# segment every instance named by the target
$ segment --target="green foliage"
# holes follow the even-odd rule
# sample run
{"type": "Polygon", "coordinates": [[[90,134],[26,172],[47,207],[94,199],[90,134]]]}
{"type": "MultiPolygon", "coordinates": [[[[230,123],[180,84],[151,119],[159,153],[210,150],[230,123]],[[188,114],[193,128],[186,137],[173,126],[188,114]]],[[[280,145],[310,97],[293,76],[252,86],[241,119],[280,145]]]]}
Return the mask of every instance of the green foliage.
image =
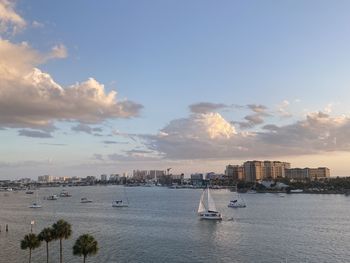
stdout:
{"type": "Polygon", "coordinates": [[[49,227],[48,228],[44,228],[39,234],[38,237],[40,241],[51,242],[53,239],[54,241],[54,233],[53,228],[49,227]]]}
{"type": "Polygon", "coordinates": [[[41,243],[37,236],[35,234],[31,233],[26,235],[25,235],[23,240],[21,242],[21,249],[25,250],[27,249],[34,250],[34,249],[39,247],[41,243]]]}
{"type": "Polygon", "coordinates": [[[94,238],[93,236],[88,234],[83,234],[85,235],[81,235],[76,241],[73,247],[73,255],[84,256],[84,258],[89,255],[93,255],[97,254],[98,250],[98,243],[94,238]]]}
{"type": "Polygon", "coordinates": [[[53,233],[53,239],[60,239],[60,240],[64,239],[68,239],[71,235],[72,233],[71,226],[69,223],[62,219],[61,219],[52,225],[53,233]]]}

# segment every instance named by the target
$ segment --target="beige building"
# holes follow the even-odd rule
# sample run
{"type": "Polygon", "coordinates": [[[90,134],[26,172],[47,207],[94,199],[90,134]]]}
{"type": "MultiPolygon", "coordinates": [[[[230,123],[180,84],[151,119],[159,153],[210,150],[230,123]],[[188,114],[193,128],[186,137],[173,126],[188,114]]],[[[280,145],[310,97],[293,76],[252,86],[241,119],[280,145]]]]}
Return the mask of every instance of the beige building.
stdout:
{"type": "Polygon", "coordinates": [[[289,169],[291,165],[289,164],[291,163],[276,161],[264,161],[263,166],[263,179],[274,179],[281,178],[285,177],[285,169],[289,169]]]}
{"type": "Polygon", "coordinates": [[[227,165],[225,170],[225,174],[227,178],[236,181],[240,181],[245,180],[244,171],[243,166],[241,165],[227,165]]]}
{"type": "Polygon", "coordinates": [[[330,172],[329,168],[325,167],[320,167],[318,168],[296,168],[286,169],[286,177],[289,179],[300,181],[311,180],[315,180],[329,178],[330,176],[330,172]]]}
{"type": "Polygon", "coordinates": [[[262,161],[258,161],[254,160],[255,161],[248,161],[244,162],[243,167],[244,167],[245,181],[249,182],[253,182],[258,181],[263,179],[264,169],[264,164],[262,161]]]}
{"type": "Polygon", "coordinates": [[[329,178],[330,176],[330,172],[329,168],[325,167],[320,167],[318,168],[307,168],[309,171],[309,178],[312,180],[322,179],[329,178]]]}

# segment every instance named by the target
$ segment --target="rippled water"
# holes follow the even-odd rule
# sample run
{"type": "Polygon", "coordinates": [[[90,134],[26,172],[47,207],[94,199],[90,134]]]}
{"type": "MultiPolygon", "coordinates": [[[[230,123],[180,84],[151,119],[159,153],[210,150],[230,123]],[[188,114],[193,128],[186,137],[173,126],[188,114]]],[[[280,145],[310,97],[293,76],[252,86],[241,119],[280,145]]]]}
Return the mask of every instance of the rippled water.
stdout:
{"type": "MultiPolygon", "coordinates": [[[[123,197],[124,188],[116,186],[66,188],[73,194],[72,198],[61,198],[56,201],[42,200],[43,208],[34,210],[27,207],[35,196],[22,192],[5,194],[0,192],[0,223],[2,232],[0,234],[0,262],[27,262],[28,251],[20,251],[20,239],[30,231],[30,221],[35,220],[36,224],[33,232],[37,233],[43,228],[62,218],[71,223],[73,228],[73,236],[64,242],[64,250],[65,262],[81,262],[80,258],[72,255],[72,246],[76,238],[82,233],[92,233],[99,242],[100,249],[98,255],[88,258],[88,262],[270,262],[350,262],[350,198],[340,195],[307,195],[303,194],[289,195],[283,198],[275,194],[242,194],[247,204],[247,208],[239,209],[228,208],[227,205],[232,193],[225,190],[214,190],[212,193],[218,208],[222,213],[224,218],[223,222],[210,222],[197,220],[196,211],[202,190],[136,187],[126,189],[130,204],[129,208],[113,208],[110,201],[123,197]],[[93,199],[94,203],[80,204],[81,196],[93,199]],[[9,224],[9,233],[4,232],[5,224],[9,224]]],[[[33,252],[33,262],[45,262],[45,246],[43,245],[33,252]]],[[[58,242],[50,242],[51,262],[58,262],[58,242]]],[[[46,188],[39,191],[41,197],[60,192],[61,188],[46,188]]]]}

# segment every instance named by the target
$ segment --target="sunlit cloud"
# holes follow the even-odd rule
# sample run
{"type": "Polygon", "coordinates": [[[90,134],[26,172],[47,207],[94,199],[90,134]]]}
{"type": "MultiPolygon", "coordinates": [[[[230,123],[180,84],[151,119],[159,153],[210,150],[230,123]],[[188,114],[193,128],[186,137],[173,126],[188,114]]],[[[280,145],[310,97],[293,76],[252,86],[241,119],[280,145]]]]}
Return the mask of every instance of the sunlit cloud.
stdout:
{"type": "Polygon", "coordinates": [[[15,7],[16,1],[12,0],[0,0],[0,33],[9,33],[14,34],[26,27],[27,22],[15,11],[15,7]]]}

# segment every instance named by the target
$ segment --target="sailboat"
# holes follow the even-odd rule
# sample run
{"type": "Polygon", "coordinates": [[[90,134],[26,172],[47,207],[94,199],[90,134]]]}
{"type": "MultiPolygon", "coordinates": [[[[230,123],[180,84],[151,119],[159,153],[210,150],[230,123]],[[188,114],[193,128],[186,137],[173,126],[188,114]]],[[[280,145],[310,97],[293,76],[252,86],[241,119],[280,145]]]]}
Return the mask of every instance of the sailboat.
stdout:
{"type": "Polygon", "coordinates": [[[222,218],[221,214],[217,211],[215,203],[210,193],[209,187],[207,187],[203,192],[201,196],[198,209],[198,217],[199,215],[200,219],[211,220],[222,220],[222,218]]]}
{"type": "Polygon", "coordinates": [[[36,193],[35,197],[36,195],[35,201],[28,207],[31,208],[41,208],[42,206],[38,201],[38,191],[37,189],[36,193]]]}
{"type": "Polygon", "coordinates": [[[129,206],[129,202],[127,197],[125,187],[124,189],[124,193],[125,201],[122,200],[124,199],[114,200],[112,202],[112,207],[127,207],[129,206]]]}

